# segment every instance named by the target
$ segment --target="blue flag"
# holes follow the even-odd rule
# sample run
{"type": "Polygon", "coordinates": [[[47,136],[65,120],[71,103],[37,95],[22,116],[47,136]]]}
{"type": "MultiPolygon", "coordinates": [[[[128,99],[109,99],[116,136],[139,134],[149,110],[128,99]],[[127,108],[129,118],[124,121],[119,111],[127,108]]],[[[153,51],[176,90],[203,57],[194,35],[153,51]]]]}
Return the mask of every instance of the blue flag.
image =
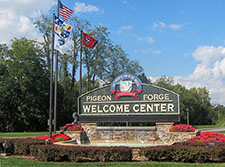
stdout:
{"type": "Polygon", "coordinates": [[[63,21],[57,17],[55,15],[55,32],[59,37],[64,38],[64,39],[69,37],[70,35],[71,30],[72,32],[72,26],[71,26],[67,24],[63,21]]]}

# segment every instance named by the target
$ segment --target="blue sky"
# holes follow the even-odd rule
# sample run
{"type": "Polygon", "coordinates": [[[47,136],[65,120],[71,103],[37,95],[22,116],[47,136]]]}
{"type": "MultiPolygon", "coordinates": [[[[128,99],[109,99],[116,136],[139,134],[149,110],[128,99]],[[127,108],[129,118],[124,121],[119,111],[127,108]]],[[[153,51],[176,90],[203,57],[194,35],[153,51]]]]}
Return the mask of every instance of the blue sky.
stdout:
{"type": "MultiPolygon", "coordinates": [[[[130,59],[137,59],[143,67],[145,73],[150,79],[154,80],[163,75],[170,76],[174,78],[175,83],[180,83],[188,88],[197,87],[206,87],[209,91],[213,103],[225,104],[225,22],[225,0],[75,0],[61,0],[64,5],[74,10],[74,15],[78,15],[82,19],[89,20],[93,26],[101,24],[107,27],[110,33],[110,37],[115,44],[121,45],[124,50],[129,56],[130,59]]],[[[2,24],[0,26],[0,42],[10,44],[10,40],[15,37],[19,38],[24,37],[32,39],[42,40],[42,37],[33,25],[33,21],[36,20],[41,13],[51,15],[51,8],[56,9],[56,0],[0,0],[0,20],[2,24]]]]}
{"type": "Polygon", "coordinates": [[[111,37],[116,44],[120,44],[129,55],[131,59],[136,59],[140,60],[140,64],[144,67],[145,73],[149,76],[160,76],[165,75],[169,76],[186,75],[192,73],[198,62],[193,59],[192,54],[199,46],[203,45],[215,45],[215,46],[224,44],[224,30],[225,26],[222,21],[225,14],[223,6],[225,6],[225,1],[186,1],[176,0],[178,1],[164,0],[144,0],[140,1],[134,0],[119,0],[115,1],[98,0],[94,1],[83,1],[83,3],[95,6],[100,10],[98,12],[86,13],[77,13],[82,18],[90,20],[94,24],[101,24],[107,26],[111,33],[111,37]]]}

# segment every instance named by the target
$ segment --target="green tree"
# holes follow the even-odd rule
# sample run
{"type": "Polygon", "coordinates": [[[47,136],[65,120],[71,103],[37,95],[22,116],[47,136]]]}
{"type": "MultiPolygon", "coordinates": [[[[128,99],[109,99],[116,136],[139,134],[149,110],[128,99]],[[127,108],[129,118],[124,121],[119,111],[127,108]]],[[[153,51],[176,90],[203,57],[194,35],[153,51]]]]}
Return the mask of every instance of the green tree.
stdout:
{"type": "Polygon", "coordinates": [[[0,88],[0,111],[2,120],[1,123],[3,126],[3,131],[15,131],[38,130],[43,130],[46,126],[48,106],[48,73],[46,69],[46,65],[43,59],[43,54],[39,46],[35,41],[23,38],[21,39],[14,39],[12,42],[11,49],[7,50],[4,63],[6,68],[4,74],[1,73],[0,88]]]}
{"type": "Polygon", "coordinates": [[[190,114],[189,119],[190,117],[190,124],[198,125],[203,124],[211,124],[212,120],[212,118],[210,118],[210,110],[211,110],[209,93],[207,89],[205,88],[195,88],[187,89],[183,86],[179,84],[174,85],[174,81],[172,77],[169,77],[163,76],[158,79],[157,79],[155,83],[156,85],[167,89],[175,92],[180,95],[180,107],[181,123],[187,123],[187,110],[189,110],[190,114]]]}
{"type": "Polygon", "coordinates": [[[151,80],[146,77],[145,73],[141,73],[143,74],[138,75],[138,77],[142,82],[143,83],[150,84],[151,82],[151,80]]]}
{"type": "Polygon", "coordinates": [[[77,16],[74,16],[70,18],[70,22],[72,27],[73,27],[72,31],[73,47],[73,51],[71,57],[70,62],[72,65],[72,71],[71,75],[72,77],[71,88],[74,88],[75,86],[75,79],[76,71],[79,65],[78,64],[78,59],[77,61],[78,55],[79,51],[80,53],[81,41],[81,29],[88,29],[88,28],[90,25],[89,21],[79,19],[77,16]]]}
{"type": "Polygon", "coordinates": [[[114,78],[123,73],[128,72],[133,74],[137,76],[142,72],[143,72],[143,68],[142,68],[137,60],[130,60],[125,52],[121,47],[122,46],[117,45],[113,46],[112,44],[108,47],[107,51],[106,64],[103,65],[106,67],[102,79],[107,83],[108,83],[112,82],[114,78]]]}
{"type": "Polygon", "coordinates": [[[166,88],[167,89],[172,90],[173,88],[174,81],[172,77],[165,76],[161,76],[163,77],[158,78],[155,82],[156,85],[160,87],[166,88]]]}
{"type": "Polygon", "coordinates": [[[35,27],[38,28],[38,29],[43,36],[43,38],[44,42],[42,43],[41,43],[43,47],[45,54],[47,62],[48,68],[50,70],[51,63],[50,62],[51,41],[52,27],[52,20],[49,18],[43,15],[41,15],[38,20],[34,22],[35,27]]]}
{"type": "Polygon", "coordinates": [[[60,76],[61,76],[59,81],[58,88],[57,116],[57,126],[62,126],[66,124],[67,123],[72,121],[72,114],[73,112],[77,112],[77,104],[76,102],[79,95],[77,86],[74,83],[74,86],[71,86],[72,81],[71,78],[71,74],[69,71],[69,59],[72,57],[70,55],[64,54],[61,58],[60,72],[60,76]]]}
{"type": "Polygon", "coordinates": [[[102,78],[102,76],[105,70],[106,66],[105,67],[106,61],[106,48],[108,47],[109,41],[109,37],[108,39],[109,32],[108,32],[106,27],[99,25],[100,26],[95,26],[93,30],[88,30],[90,31],[89,35],[93,37],[99,41],[95,48],[93,49],[92,49],[85,47],[83,48],[84,54],[84,56],[83,61],[87,70],[87,76],[86,74],[87,80],[87,90],[89,90],[94,88],[98,85],[95,85],[97,79],[102,78]]]}
{"type": "Polygon", "coordinates": [[[219,104],[218,103],[216,107],[213,107],[212,105],[210,112],[209,117],[212,118],[212,123],[214,124],[223,125],[224,127],[225,123],[225,107],[223,105],[219,104]]]}
{"type": "Polygon", "coordinates": [[[189,105],[191,109],[190,112],[190,122],[193,124],[198,125],[211,124],[211,118],[209,118],[209,112],[211,108],[210,103],[210,99],[208,90],[205,88],[192,88],[190,89],[191,95],[192,95],[190,100],[188,101],[192,104],[189,105]]]}

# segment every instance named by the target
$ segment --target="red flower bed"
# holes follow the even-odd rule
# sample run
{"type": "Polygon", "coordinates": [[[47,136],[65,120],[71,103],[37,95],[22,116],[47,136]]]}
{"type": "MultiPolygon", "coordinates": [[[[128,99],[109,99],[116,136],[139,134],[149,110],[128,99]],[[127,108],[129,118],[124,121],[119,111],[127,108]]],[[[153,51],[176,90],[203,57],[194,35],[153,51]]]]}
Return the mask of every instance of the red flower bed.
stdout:
{"type": "Polygon", "coordinates": [[[82,131],[83,129],[80,123],[69,123],[65,125],[62,129],[62,131],[82,131]]]}
{"type": "MultiPolygon", "coordinates": [[[[64,134],[63,134],[55,133],[57,134],[53,134],[51,140],[50,139],[51,143],[55,143],[56,142],[69,140],[72,139],[68,136],[64,134]]],[[[25,139],[35,139],[44,140],[49,139],[49,135],[43,135],[45,136],[32,137],[28,137],[25,139]]]]}
{"type": "Polygon", "coordinates": [[[225,135],[218,132],[200,132],[200,135],[190,139],[188,139],[188,141],[193,142],[225,142],[225,135]]]}
{"type": "MultiPolygon", "coordinates": [[[[61,131],[63,132],[64,131],[82,131],[83,129],[80,123],[69,123],[67,124],[63,127],[61,131]]],[[[70,140],[71,138],[65,134],[61,134],[58,133],[54,134],[53,134],[51,139],[51,143],[55,143],[56,142],[70,140]]],[[[28,137],[25,139],[36,139],[45,140],[49,139],[49,135],[43,135],[45,136],[32,137],[28,137]]]]}
{"type": "Polygon", "coordinates": [[[53,134],[51,139],[51,143],[55,143],[56,142],[69,140],[72,139],[68,136],[64,134],[53,134]]]}
{"type": "Polygon", "coordinates": [[[49,138],[49,135],[44,135],[44,136],[30,137],[25,138],[27,139],[34,139],[45,140],[49,138]]]}
{"type": "Polygon", "coordinates": [[[195,130],[191,125],[181,124],[178,124],[174,125],[172,128],[171,126],[170,132],[195,132],[195,130]]]}

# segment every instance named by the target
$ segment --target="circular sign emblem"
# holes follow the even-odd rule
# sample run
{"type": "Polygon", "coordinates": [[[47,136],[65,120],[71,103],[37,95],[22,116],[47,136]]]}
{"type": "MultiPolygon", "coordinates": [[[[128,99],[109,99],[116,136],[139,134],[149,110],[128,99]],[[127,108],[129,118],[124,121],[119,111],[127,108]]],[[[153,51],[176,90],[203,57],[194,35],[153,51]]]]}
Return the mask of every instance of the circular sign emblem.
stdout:
{"type": "Polygon", "coordinates": [[[132,74],[128,73],[125,73],[120,75],[114,79],[111,85],[111,95],[115,94],[116,99],[117,98],[120,98],[122,96],[130,96],[136,98],[139,96],[137,95],[142,93],[142,83],[140,79],[132,74]],[[133,80],[137,87],[137,90],[133,89],[132,88],[132,82],[133,80]],[[116,90],[116,85],[119,84],[120,84],[120,89],[118,90],[116,90]]]}

